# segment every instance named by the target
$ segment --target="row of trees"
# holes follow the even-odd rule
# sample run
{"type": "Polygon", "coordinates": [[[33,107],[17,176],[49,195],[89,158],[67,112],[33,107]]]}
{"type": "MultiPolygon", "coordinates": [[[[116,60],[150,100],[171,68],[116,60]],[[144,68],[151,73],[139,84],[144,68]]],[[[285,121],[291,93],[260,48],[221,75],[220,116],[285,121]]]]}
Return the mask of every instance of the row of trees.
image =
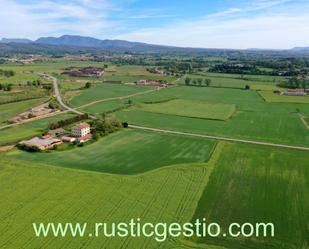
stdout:
{"type": "Polygon", "coordinates": [[[39,79],[38,80],[28,81],[27,82],[27,86],[40,86],[44,83],[39,79]]]}
{"type": "Polygon", "coordinates": [[[62,120],[57,121],[55,122],[49,123],[48,127],[50,128],[48,129],[55,129],[66,126],[67,125],[83,120],[88,119],[88,114],[83,114],[75,116],[74,117],[62,120]]]}
{"type": "Polygon", "coordinates": [[[302,78],[292,77],[294,78],[290,78],[287,82],[279,84],[278,85],[278,86],[288,88],[294,89],[299,88],[303,88],[304,90],[309,89],[309,80],[302,78]]]}
{"type": "Polygon", "coordinates": [[[0,75],[7,77],[11,77],[15,75],[15,72],[12,70],[6,70],[0,69],[0,75]]]}
{"type": "Polygon", "coordinates": [[[6,84],[0,83],[0,90],[7,91],[11,91],[12,89],[12,84],[6,84]]]}
{"type": "Polygon", "coordinates": [[[210,79],[196,78],[192,79],[188,77],[185,80],[185,84],[188,86],[201,86],[199,87],[206,86],[206,87],[210,86],[211,82],[211,80],[210,79]]]}

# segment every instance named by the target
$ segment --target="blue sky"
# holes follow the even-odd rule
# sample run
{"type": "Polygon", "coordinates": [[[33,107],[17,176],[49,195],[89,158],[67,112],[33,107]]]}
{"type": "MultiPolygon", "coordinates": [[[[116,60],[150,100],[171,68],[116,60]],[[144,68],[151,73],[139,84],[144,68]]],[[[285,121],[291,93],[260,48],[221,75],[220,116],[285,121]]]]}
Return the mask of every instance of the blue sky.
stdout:
{"type": "Polygon", "coordinates": [[[121,39],[158,44],[192,47],[225,48],[289,48],[297,46],[309,46],[309,0],[303,0],[184,0],[72,0],[0,0],[1,7],[0,20],[0,37],[22,37],[34,39],[43,36],[59,36],[65,34],[69,34],[91,36],[103,39],[121,39]]]}

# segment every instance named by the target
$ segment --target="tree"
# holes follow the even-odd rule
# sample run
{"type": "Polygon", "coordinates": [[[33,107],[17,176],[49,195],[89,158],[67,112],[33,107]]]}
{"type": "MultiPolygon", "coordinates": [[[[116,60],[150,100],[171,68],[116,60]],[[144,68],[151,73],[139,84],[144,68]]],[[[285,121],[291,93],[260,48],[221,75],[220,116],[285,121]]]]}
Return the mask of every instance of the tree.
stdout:
{"type": "Polygon", "coordinates": [[[91,87],[91,83],[89,82],[88,81],[85,85],[86,90],[87,89],[91,87]]]}
{"type": "Polygon", "coordinates": [[[198,78],[197,81],[199,86],[202,86],[202,82],[203,82],[202,78],[198,78]]]}
{"type": "Polygon", "coordinates": [[[206,79],[205,78],[204,83],[207,87],[210,85],[211,81],[210,79],[206,79]]]}
{"type": "Polygon", "coordinates": [[[249,85],[245,85],[245,90],[250,90],[250,86],[249,85]]]}
{"type": "Polygon", "coordinates": [[[187,77],[185,79],[185,83],[186,85],[190,85],[191,81],[191,79],[187,77]]]}

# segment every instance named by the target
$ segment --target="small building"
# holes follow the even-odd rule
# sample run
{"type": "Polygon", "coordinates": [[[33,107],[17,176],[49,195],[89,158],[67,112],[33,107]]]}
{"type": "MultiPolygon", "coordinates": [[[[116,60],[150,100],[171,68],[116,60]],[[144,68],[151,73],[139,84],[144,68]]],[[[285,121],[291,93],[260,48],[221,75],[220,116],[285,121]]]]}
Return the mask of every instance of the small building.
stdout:
{"type": "Polygon", "coordinates": [[[281,93],[284,95],[293,96],[306,96],[307,94],[307,93],[304,89],[300,88],[296,88],[298,89],[289,89],[285,92],[281,93]]]}
{"type": "Polygon", "coordinates": [[[65,133],[65,130],[63,128],[59,128],[57,129],[51,130],[45,133],[42,137],[45,138],[53,137],[57,137],[65,133]]]}
{"type": "Polygon", "coordinates": [[[65,135],[61,137],[62,141],[65,142],[72,142],[76,141],[76,137],[73,137],[69,135],[65,135]]]}
{"type": "Polygon", "coordinates": [[[88,123],[84,122],[82,123],[81,123],[73,127],[72,127],[71,131],[71,135],[74,137],[78,137],[79,138],[83,137],[91,133],[90,130],[90,125],[88,123]]]}
{"type": "Polygon", "coordinates": [[[63,143],[60,139],[56,139],[52,138],[44,139],[37,137],[35,137],[29,140],[20,142],[20,144],[22,144],[29,147],[36,147],[41,150],[44,150],[52,148],[56,145],[62,144],[63,143]]]}

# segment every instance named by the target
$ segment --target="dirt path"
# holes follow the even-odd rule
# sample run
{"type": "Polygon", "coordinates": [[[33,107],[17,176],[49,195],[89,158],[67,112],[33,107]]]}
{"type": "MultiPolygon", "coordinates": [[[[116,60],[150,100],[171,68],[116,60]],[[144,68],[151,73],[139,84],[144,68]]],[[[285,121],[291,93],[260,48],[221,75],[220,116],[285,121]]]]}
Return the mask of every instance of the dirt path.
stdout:
{"type": "Polygon", "coordinates": [[[173,134],[188,136],[198,137],[211,139],[223,141],[227,141],[243,143],[250,144],[261,145],[274,147],[281,148],[295,149],[300,150],[309,151],[309,147],[293,146],[291,145],[277,144],[265,142],[248,140],[242,139],[233,138],[217,136],[208,135],[193,133],[176,131],[164,129],[152,128],[141,126],[133,125],[129,125],[129,128],[145,130],[149,131],[166,133],[173,134]]]}
{"type": "Polygon", "coordinates": [[[59,111],[50,113],[43,115],[28,119],[26,119],[20,122],[16,123],[14,123],[6,125],[0,127],[0,130],[3,129],[15,126],[26,123],[42,119],[50,117],[61,114],[68,112],[68,110],[64,111],[59,111]]]}

